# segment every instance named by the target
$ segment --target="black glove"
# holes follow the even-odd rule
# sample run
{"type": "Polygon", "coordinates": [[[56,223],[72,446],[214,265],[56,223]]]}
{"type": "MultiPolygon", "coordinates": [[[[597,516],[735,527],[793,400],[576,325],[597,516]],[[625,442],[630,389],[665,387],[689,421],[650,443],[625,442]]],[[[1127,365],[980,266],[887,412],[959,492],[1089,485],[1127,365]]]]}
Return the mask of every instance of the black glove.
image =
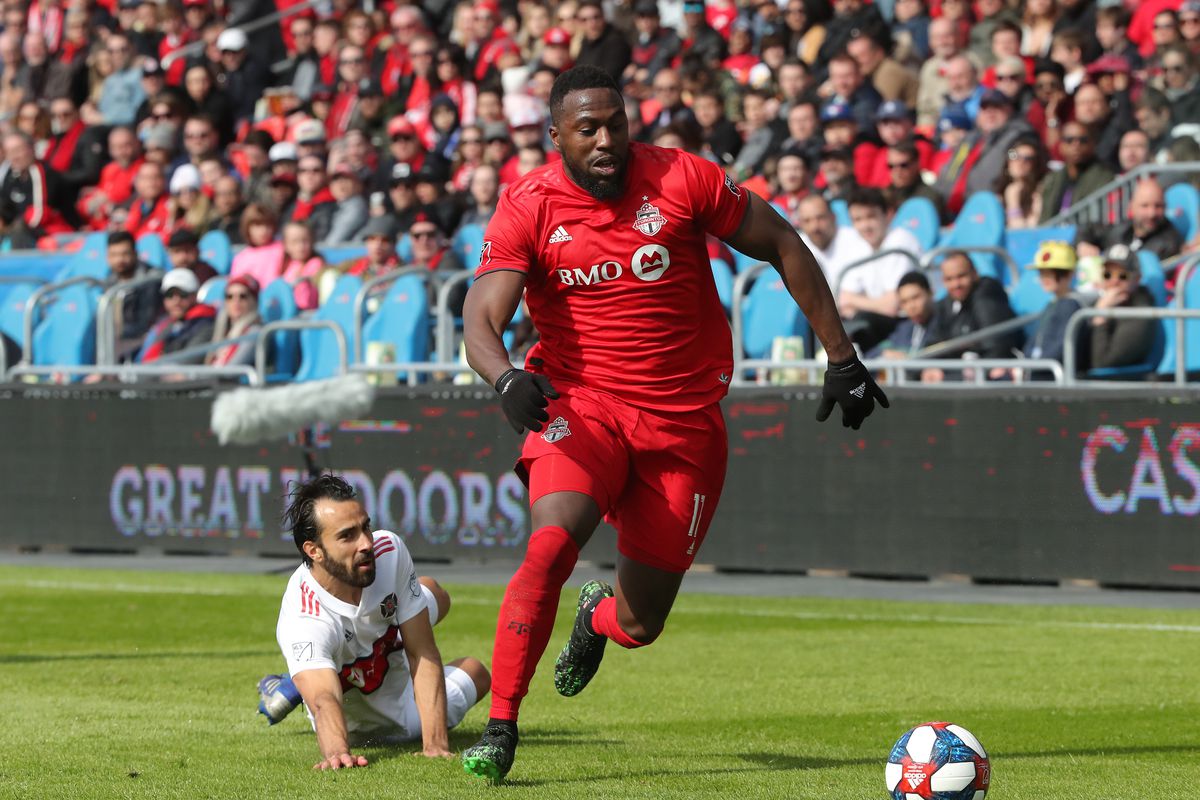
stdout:
{"type": "Polygon", "coordinates": [[[545,376],[531,373],[517,368],[510,368],[499,377],[494,387],[500,397],[501,406],[509,422],[519,435],[526,429],[536,432],[542,430],[542,423],[548,421],[549,416],[545,409],[550,399],[559,399],[559,394],[545,376]]]}
{"type": "Polygon", "coordinates": [[[822,396],[816,416],[818,422],[826,421],[836,404],[840,404],[843,412],[843,426],[858,430],[864,419],[872,413],[877,399],[882,407],[888,408],[890,404],[886,396],[876,383],[870,373],[855,356],[849,361],[841,363],[829,362],[825,374],[822,396]]]}

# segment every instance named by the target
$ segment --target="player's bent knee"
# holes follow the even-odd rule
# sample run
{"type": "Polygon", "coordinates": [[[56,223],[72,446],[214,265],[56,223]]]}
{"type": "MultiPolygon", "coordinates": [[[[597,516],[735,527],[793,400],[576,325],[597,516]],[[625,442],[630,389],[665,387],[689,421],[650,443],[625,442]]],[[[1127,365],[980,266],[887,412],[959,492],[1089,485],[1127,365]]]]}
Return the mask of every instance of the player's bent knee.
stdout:
{"type": "Polygon", "coordinates": [[[661,635],[664,626],[661,623],[656,625],[642,623],[635,620],[631,622],[621,621],[621,628],[628,636],[636,642],[636,646],[645,646],[651,644],[661,635]]]}
{"type": "Polygon", "coordinates": [[[483,698],[491,689],[491,676],[486,666],[480,661],[472,657],[463,657],[450,662],[449,666],[456,667],[469,675],[476,689],[477,700],[483,698]]]}

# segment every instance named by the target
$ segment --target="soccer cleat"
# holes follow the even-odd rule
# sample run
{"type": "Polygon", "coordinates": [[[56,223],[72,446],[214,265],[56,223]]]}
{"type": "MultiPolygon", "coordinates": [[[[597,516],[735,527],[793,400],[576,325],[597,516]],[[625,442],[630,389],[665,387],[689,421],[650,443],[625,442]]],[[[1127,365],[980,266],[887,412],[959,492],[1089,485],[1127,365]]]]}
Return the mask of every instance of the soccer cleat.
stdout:
{"type": "Polygon", "coordinates": [[[288,675],[266,675],[258,684],[259,699],[258,712],[264,715],[272,726],[284,719],[295,708],[303,702],[300,694],[288,675]]]}
{"type": "Polygon", "coordinates": [[[568,697],[576,695],[586,687],[597,671],[602,659],[607,641],[607,637],[589,631],[587,623],[596,606],[604,597],[614,597],[613,587],[602,581],[590,581],[582,587],[579,598],[577,615],[570,638],[556,660],[554,672],[555,687],[560,694],[568,697]]]}
{"type": "Polygon", "coordinates": [[[518,735],[515,724],[490,723],[486,728],[479,742],[462,753],[463,768],[469,774],[485,779],[495,785],[505,778],[512,766],[518,741],[518,735]]]}

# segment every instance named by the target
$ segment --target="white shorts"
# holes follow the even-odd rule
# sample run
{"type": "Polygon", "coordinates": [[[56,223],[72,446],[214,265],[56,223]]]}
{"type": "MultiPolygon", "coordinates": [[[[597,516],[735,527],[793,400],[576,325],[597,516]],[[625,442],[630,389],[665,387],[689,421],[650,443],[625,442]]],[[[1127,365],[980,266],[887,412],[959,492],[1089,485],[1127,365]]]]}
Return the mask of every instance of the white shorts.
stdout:
{"type": "MultiPolygon", "coordinates": [[[[457,667],[445,666],[444,670],[447,705],[447,727],[451,729],[457,726],[463,719],[468,711],[478,700],[476,687],[470,675],[457,667]]],[[[402,698],[404,727],[407,733],[405,740],[415,740],[421,738],[421,723],[414,696],[413,687],[411,681],[402,698]]]]}

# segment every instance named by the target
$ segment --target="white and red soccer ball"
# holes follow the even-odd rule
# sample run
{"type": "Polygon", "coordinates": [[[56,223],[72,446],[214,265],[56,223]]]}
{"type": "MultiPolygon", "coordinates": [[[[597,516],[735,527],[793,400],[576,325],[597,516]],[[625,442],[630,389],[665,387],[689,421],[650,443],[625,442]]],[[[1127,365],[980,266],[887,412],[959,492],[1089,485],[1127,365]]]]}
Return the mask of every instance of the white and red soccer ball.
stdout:
{"type": "Polygon", "coordinates": [[[892,800],[983,800],[987,792],[991,775],[990,763],[986,751],[977,738],[963,727],[947,722],[930,722],[916,726],[901,736],[892,749],[886,768],[886,784],[892,800]]]}

